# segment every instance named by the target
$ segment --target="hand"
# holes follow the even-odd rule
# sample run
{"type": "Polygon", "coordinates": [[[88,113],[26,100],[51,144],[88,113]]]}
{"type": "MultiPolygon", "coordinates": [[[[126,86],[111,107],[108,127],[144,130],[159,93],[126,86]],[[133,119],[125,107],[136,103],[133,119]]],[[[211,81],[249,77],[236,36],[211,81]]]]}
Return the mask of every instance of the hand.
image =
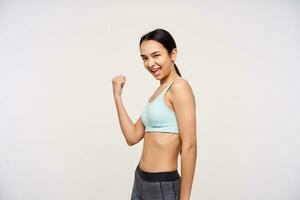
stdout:
{"type": "Polygon", "coordinates": [[[118,75],[120,76],[113,77],[112,80],[113,92],[114,96],[121,96],[123,87],[124,87],[126,81],[126,77],[122,75],[118,75]]]}

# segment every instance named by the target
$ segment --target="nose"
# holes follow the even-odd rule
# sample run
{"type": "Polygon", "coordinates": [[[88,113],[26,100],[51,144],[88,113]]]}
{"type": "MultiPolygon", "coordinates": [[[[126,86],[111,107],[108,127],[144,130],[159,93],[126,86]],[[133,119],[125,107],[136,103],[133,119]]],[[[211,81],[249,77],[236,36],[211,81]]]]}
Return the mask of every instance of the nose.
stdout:
{"type": "Polygon", "coordinates": [[[155,63],[154,59],[150,58],[149,57],[148,64],[148,68],[152,68],[155,64],[155,63]]]}

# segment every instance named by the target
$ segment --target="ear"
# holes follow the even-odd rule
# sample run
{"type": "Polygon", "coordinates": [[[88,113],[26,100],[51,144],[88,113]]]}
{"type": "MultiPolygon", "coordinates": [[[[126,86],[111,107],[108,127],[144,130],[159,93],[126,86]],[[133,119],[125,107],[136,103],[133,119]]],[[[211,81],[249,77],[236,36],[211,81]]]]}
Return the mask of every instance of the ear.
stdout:
{"type": "Polygon", "coordinates": [[[171,60],[174,62],[177,56],[177,48],[174,48],[171,53],[170,56],[171,56],[171,60]]]}

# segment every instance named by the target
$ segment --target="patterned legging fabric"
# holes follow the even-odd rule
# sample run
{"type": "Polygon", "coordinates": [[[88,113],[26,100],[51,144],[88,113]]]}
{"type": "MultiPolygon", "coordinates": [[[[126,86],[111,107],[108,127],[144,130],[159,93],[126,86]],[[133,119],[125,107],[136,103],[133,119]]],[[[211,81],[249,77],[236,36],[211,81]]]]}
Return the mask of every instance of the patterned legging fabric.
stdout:
{"type": "Polygon", "coordinates": [[[139,171],[138,166],[135,171],[135,175],[134,182],[131,194],[131,200],[179,200],[180,190],[180,184],[181,178],[177,179],[178,180],[159,181],[155,181],[151,182],[144,180],[140,174],[139,175],[139,171]]]}

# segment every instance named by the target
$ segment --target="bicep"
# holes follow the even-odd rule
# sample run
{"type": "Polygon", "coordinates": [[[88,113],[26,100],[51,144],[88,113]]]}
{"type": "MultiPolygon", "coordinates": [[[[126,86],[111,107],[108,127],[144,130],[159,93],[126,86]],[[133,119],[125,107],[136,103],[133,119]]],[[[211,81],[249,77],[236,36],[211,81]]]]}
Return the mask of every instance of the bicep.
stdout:
{"type": "Polygon", "coordinates": [[[136,138],[136,143],[137,143],[142,139],[144,138],[144,130],[145,130],[144,126],[142,122],[141,115],[136,122],[135,124],[136,138]]]}

